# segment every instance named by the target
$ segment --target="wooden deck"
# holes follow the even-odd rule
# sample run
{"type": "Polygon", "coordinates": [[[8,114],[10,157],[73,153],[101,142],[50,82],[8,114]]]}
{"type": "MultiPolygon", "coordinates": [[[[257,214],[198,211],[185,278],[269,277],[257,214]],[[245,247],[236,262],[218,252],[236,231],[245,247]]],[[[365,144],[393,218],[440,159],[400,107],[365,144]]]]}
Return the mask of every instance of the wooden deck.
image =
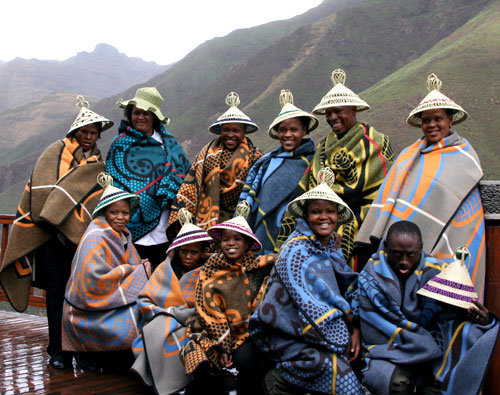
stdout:
{"type": "Polygon", "coordinates": [[[0,394],[6,395],[19,394],[110,394],[148,394],[153,393],[146,388],[134,374],[97,374],[84,372],[75,366],[71,369],[57,370],[49,365],[46,350],[48,339],[47,321],[45,317],[13,312],[0,311],[1,332],[0,341],[0,394]]]}

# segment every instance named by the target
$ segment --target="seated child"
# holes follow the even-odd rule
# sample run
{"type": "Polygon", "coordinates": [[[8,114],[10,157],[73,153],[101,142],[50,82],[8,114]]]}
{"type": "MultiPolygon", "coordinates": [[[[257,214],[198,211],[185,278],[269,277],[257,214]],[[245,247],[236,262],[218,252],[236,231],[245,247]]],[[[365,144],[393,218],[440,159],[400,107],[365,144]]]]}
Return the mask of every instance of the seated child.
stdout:
{"type": "Polygon", "coordinates": [[[275,367],[264,377],[265,394],[365,394],[349,363],[357,358],[360,351],[360,333],[357,325],[356,274],[347,265],[338,244],[340,238],[335,232],[338,224],[348,222],[353,216],[352,211],[330,187],[334,179],[332,170],[326,167],[319,175],[321,182],[318,186],[295,199],[288,206],[288,210],[298,219],[296,227],[279,251],[276,263],[266,287],[265,295],[250,320],[249,329],[252,338],[260,350],[273,360],[275,367]]]}
{"type": "Polygon", "coordinates": [[[156,268],[148,282],[138,297],[138,302],[143,321],[142,334],[134,341],[133,350],[136,360],[132,368],[142,379],[146,385],[154,387],[158,394],[167,394],[180,390],[189,383],[191,377],[185,374],[184,366],[179,358],[180,349],[187,343],[186,322],[195,316],[195,291],[199,273],[204,260],[202,255],[204,250],[204,245],[212,239],[206,231],[192,224],[190,211],[182,207],[178,214],[182,227],[167,251],[167,259],[156,268]],[[174,266],[178,268],[180,274],[184,273],[179,280],[175,272],[174,266]]]}
{"type": "Polygon", "coordinates": [[[209,235],[220,244],[220,249],[210,257],[201,269],[196,291],[196,310],[200,328],[190,328],[190,340],[183,350],[182,354],[187,375],[193,373],[194,381],[186,388],[186,394],[196,394],[205,393],[208,388],[212,388],[212,393],[222,393],[219,369],[236,367],[238,371],[237,382],[237,394],[260,394],[261,390],[259,376],[263,375],[259,354],[248,335],[248,320],[254,309],[260,287],[274,260],[274,255],[264,255],[256,259],[252,251],[261,249],[261,244],[249,227],[245,219],[249,210],[248,203],[242,202],[237,208],[237,217],[211,227],[208,231],[209,235]]]}
{"type": "Polygon", "coordinates": [[[360,322],[365,354],[365,368],[363,372],[363,382],[373,394],[411,394],[416,393],[443,394],[478,394],[498,333],[498,320],[489,314],[485,307],[475,300],[477,296],[463,261],[452,263],[441,272],[444,263],[428,255],[423,249],[421,233],[417,225],[408,221],[395,222],[389,229],[386,238],[382,240],[377,253],[373,255],[359,275],[360,322]],[[434,296],[440,293],[448,295],[448,300],[467,308],[458,309],[436,301],[434,296]],[[458,264],[463,268],[458,277],[455,269],[445,278],[438,279],[458,264]],[[431,291],[424,297],[419,290],[423,286],[431,291]]]}
{"type": "Polygon", "coordinates": [[[101,173],[98,178],[99,184],[106,188],[93,214],[94,219],[89,225],[79,244],[72,263],[71,273],[66,289],[62,323],[62,338],[63,350],[76,352],[75,359],[83,370],[93,370],[121,368],[128,369],[133,361],[131,349],[132,342],[139,334],[139,310],[135,299],[146,283],[151,273],[150,263],[146,260],[141,260],[133,244],[126,226],[130,218],[130,208],[138,203],[139,199],[136,195],[128,193],[112,186],[112,178],[106,173],[101,173]]]}

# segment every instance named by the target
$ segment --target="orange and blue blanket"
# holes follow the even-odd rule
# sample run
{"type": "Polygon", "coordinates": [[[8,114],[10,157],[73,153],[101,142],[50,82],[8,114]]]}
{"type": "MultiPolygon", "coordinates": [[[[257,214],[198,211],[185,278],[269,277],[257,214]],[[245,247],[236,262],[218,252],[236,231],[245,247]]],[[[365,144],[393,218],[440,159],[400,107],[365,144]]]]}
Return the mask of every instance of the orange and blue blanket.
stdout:
{"type": "Polygon", "coordinates": [[[443,262],[423,252],[419,264],[403,286],[387,262],[387,254],[382,240],[377,253],[373,255],[360,274],[358,282],[361,332],[363,337],[364,361],[363,382],[373,394],[389,394],[391,379],[397,365],[412,366],[427,366],[436,379],[437,385],[443,394],[478,394],[498,335],[498,319],[494,317],[489,325],[479,325],[462,318],[433,299],[415,294],[426,282],[440,272],[443,262]]]}
{"type": "Polygon", "coordinates": [[[104,217],[98,217],[91,222],[80,243],[72,263],[71,275],[66,288],[62,325],[62,340],[63,350],[74,351],[112,351],[129,349],[139,333],[139,310],[136,299],[148,280],[152,270],[149,262],[142,263],[134,246],[129,232],[118,233],[109,226],[104,217]]]}
{"type": "Polygon", "coordinates": [[[478,185],[483,175],[478,156],[467,140],[453,132],[436,144],[428,146],[426,139],[418,140],[401,152],[377,194],[358,234],[356,244],[362,246],[371,245],[375,250],[389,228],[396,221],[407,220],[415,223],[421,228],[424,249],[437,258],[449,263],[454,260],[454,251],[463,244],[469,249],[471,256],[468,268],[476,290],[482,301],[484,293],[485,263],[485,236],[484,215],[478,185]]]}
{"type": "Polygon", "coordinates": [[[265,353],[276,363],[276,368],[283,379],[305,390],[319,393],[348,394],[364,394],[346,355],[346,350],[351,342],[351,336],[345,320],[348,316],[357,316],[357,274],[346,264],[341,248],[335,249],[333,237],[327,246],[322,246],[304,219],[298,219],[295,230],[280,250],[277,260],[266,287],[265,295],[250,320],[249,329],[252,339],[261,351],[265,353]]]}
{"type": "Polygon", "coordinates": [[[132,349],[136,360],[132,368],[142,379],[144,383],[155,388],[156,392],[160,394],[167,394],[175,392],[186,386],[192,378],[185,374],[184,366],[179,357],[181,349],[188,341],[186,333],[186,322],[195,317],[194,298],[196,284],[201,267],[186,273],[179,281],[172,268],[171,263],[172,254],[165,260],[155,270],[149,281],[139,296],[138,301],[143,323],[140,336],[135,339],[132,349]]]}

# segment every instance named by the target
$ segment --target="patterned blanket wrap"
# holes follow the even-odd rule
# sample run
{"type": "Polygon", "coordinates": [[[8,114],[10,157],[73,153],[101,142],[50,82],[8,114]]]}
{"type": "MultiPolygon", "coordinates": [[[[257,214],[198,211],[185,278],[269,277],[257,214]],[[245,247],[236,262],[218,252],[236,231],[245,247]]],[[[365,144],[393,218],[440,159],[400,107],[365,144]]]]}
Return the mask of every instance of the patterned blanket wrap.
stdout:
{"type": "Polygon", "coordinates": [[[147,384],[154,387],[158,394],[168,394],[178,391],[187,385],[192,377],[185,373],[184,366],[179,357],[180,351],[189,339],[186,333],[186,322],[195,318],[194,295],[197,280],[201,267],[186,273],[179,281],[175,275],[171,265],[171,255],[158,266],[138,298],[139,307],[144,324],[141,331],[141,335],[134,341],[133,350],[136,360],[132,368],[142,379],[147,384]]]}
{"type": "Polygon", "coordinates": [[[122,236],[111,228],[103,217],[98,217],[91,222],[80,243],[72,263],[71,275],[66,288],[62,325],[62,338],[63,350],[76,351],[112,351],[129,349],[139,333],[139,312],[136,299],[148,280],[152,270],[149,262],[142,264],[128,231],[122,232],[126,237],[126,245],[122,239],[122,236]]]}
{"type": "Polygon", "coordinates": [[[247,252],[241,264],[229,262],[220,250],[209,258],[200,271],[196,292],[196,310],[198,322],[194,322],[188,329],[190,340],[186,345],[182,352],[186,373],[191,374],[201,363],[210,362],[212,366],[220,368],[219,363],[220,352],[231,354],[248,339],[248,321],[262,293],[261,287],[274,262],[275,255],[265,255],[255,258],[252,252],[247,252]]]}
{"type": "Polygon", "coordinates": [[[485,259],[485,238],[484,215],[479,192],[477,186],[483,175],[477,154],[467,140],[454,132],[436,144],[427,147],[427,139],[418,140],[401,152],[377,195],[358,235],[356,242],[360,246],[372,244],[376,247],[394,221],[408,220],[416,223],[422,231],[424,249],[437,258],[449,263],[454,260],[454,251],[461,245],[465,245],[471,254],[468,264],[469,272],[481,301],[484,295],[485,259]]]}
{"type": "Polygon", "coordinates": [[[178,218],[178,210],[183,207],[187,208],[193,216],[193,222],[203,229],[207,229],[216,224],[232,218],[245,181],[252,165],[262,156],[262,152],[254,146],[250,139],[245,137],[242,143],[233,151],[227,150],[223,145],[220,136],[204,147],[197,156],[190,169],[182,185],[172,206],[167,233],[172,241],[180,229],[178,218]]]}
{"type": "Polygon", "coordinates": [[[264,247],[260,253],[265,254],[273,253],[277,248],[276,240],[288,203],[304,192],[298,184],[305,171],[309,168],[315,149],[312,139],[304,139],[302,144],[293,152],[283,151],[281,146],[266,154],[253,165],[248,176],[239,200],[245,200],[251,205],[251,212],[246,220],[264,247]]]}
{"type": "Polygon", "coordinates": [[[494,318],[490,325],[479,325],[457,318],[457,314],[449,314],[432,299],[417,295],[416,291],[434,276],[440,272],[443,262],[423,252],[421,260],[415,270],[407,280],[403,289],[399,280],[387,261],[387,255],[382,241],[377,253],[373,255],[360,274],[358,282],[359,286],[360,319],[363,338],[364,359],[366,364],[363,373],[363,382],[373,394],[390,394],[390,384],[396,365],[409,365],[428,366],[432,371],[443,394],[474,394],[478,392],[498,335],[498,319],[494,318]]]}
{"type": "MultiPolygon", "coordinates": [[[[304,192],[316,187],[318,183],[317,177],[320,170],[326,166],[331,168],[337,177],[333,189],[351,209],[355,215],[352,221],[339,227],[338,233],[342,235],[342,248],[346,262],[354,268],[353,244],[360,226],[369,210],[371,203],[395,159],[388,137],[378,132],[372,127],[364,123],[357,123],[339,140],[332,131],[321,141],[316,150],[310,171],[306,173],[300,181],[300,185],[304,192]]],[[[293,229],[295,222],[294,218],[287,214],[283,221],[278,240],[280,244],[286,240],[293,229]]]]}
{"type": "Polygon", "coordinates": [[[97,175],[105,169],[99,150],[95,146],[87,159],[76,139],[65,138],[50,145],[38,159],[31,176],[23,192],[12,227],[1,269],[0,282],[12,306],[18,311],[23,311],[27,308],[34,264],[33,252],[50,239],[60,233],[76,245],[92,219],[91,215],[102,193],[102,189],[97,183],[97,175]]]}
{"type": "Polygon", "coordinates": [[[318,241],[305,220],[299,218],[296,228],[287,241],[281,248],[273,271],[267,284],[265,294],[251,318],[249,326],[250,335],[260,350],[276,362],[276,369],[285,380],[308,391],[337,394],[363,394],[362,389],[347,359],[346,350],[352,339],[344,319],[350,315],[357,316],[357,275],[346,265],[341,249],[335,249],[333,238],[325,248],[318,241]]]}
{"type": "Polygon", "coordinates": [[[114,186],[136,194],[141,197],[140,203],[131,210],[131,219],[128,225],[133,241],[137,241],[157,226],[164,208],[169,208],[189,168],[189,160],[175,137],[161,125],[158,131],[161,135],[163,143],[160,143],[154,139],[132,128],[127,121],[122,120],[118,130],[119,134],[114,138],[106,159],[106,171],[112,175],[114,180],[114,186]]]}

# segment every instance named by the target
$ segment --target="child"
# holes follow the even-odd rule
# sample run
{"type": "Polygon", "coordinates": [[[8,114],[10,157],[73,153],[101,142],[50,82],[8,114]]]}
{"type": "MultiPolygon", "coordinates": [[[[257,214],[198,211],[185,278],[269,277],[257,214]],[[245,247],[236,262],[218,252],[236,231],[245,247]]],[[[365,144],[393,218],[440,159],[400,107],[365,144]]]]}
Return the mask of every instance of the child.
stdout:
{"type": "Polygon", "coordinates": [[[151,273],[150,263],[146,260],[141,261],[126,226],[130,218],[130,208],[140,201],[137,196],[113,187],[111,175],[102,172],[98,178],[99,184],[106,188],[93,214],[94,219],[89,225],[78,246],[72,265],[70,278],[67,284],[63,309],[62,334],[63,350],[79,352],[74,356],[82,369],[95,371],[119,366],[128,369],[133,359],[130,349],[133,341],[139,334],[138,324],[139,312],[135,299],[146,283],[151,273]]]}
{"type": "Polygon", "coordinates": [[[357,325],[357,303],[355,290],[357,275],[347,265],[338,244],[339,237],[335,232],[337,225],[350,221],[354,214],[330,187],[334,180],[334,175],[330,168],[325,168],[319,175],[321,184],[297,198],[288,205],[288,209],[298,220],[294,231],[280,249],[274,269],[268,282],[265,295],[249,322],[249,332],[260,350],[275,362],[275,367],[265,376],[264,385],[266,394],[319,394],[364,394],[350,363],[358,357],[360,349],[360,334],[357,325]]]}
{"type": "Polygon", "coordinates": [[[209,235],[220,244],[220,250],[209,258],[201,270],[196,292],[196,310],[201,332],[196,333],[195,327],[191,329],[190,342],[184,347],[183,354],[187,374],[194,373],[194,381],[186,390],[186,394],[202,393],[208,386],[220,387],[219,375],[213,373],[223,368],[236,367],[238,371],[237,384],[238,394],[257,394],[261,392],[259,376],[262,372],[261,363],[257,350],[249,338],[248,329],[248,320],[254,309],[256,300],[262,281],[269,271],[274,257],[268,254],[256,259],[252,252],[261,249],[261,244],[249,227],[245,219],[250,209],[245,201],[237,207],[237,217],[212,227],[208,231],[209,235]]]}

